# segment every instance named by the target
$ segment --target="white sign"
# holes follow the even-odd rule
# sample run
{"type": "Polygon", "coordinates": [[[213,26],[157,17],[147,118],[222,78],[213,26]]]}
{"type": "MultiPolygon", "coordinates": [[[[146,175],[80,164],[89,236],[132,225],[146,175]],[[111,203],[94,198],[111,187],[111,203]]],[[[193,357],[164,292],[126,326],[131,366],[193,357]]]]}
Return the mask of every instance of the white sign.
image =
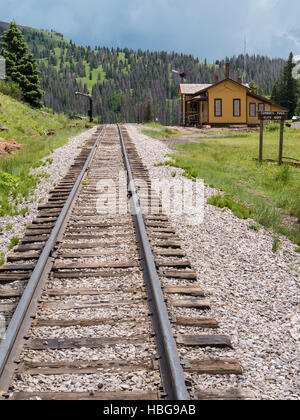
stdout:
{"type": "Polygon", "coordinates": [[[5,79],[6,75],[6,62],[4,57],[0,56],[0,79],[5,79]]]}

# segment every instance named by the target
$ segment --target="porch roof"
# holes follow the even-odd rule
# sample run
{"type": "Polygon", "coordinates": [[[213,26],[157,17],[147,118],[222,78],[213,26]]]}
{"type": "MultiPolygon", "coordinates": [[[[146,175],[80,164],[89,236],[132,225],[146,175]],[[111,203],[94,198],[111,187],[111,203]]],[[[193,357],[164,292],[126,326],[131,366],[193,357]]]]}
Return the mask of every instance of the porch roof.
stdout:
{"type": "Polygon", "coordinates": [[[189,101],[199,100],[202,101],[207,101],[208,99],[209,98],[205,95],[199,95],[194,97],[189,101]]]}

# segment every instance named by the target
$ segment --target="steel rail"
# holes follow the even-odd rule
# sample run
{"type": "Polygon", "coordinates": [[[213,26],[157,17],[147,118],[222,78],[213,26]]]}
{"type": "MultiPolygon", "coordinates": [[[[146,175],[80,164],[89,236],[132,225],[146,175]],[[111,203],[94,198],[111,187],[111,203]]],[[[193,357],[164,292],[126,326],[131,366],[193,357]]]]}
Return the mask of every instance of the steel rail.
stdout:
{"type": "Polygon", "coordinates": [[[2,341],[0,345],[0,379],[4,371],[5,366],[10,354],[21,326],[31,302],[33,296],[47,263],[47,261],[55,245],[58,234],[63,223],[79,188],[82,180],[91,161],[95,151],[99,144],[106,127],[105,125],[99,135],[82,169],[66,202],[46,244],[26,287],[21,298],[2,341]]]}
{"type": "Polygon", "coordinates": [[[170,321],[163,294],[161,289],[161,285],[156,268],[146,230],[136,188],[126,147],[120,126],[118,126],[125,166],[128,178],[128,190],[132,197],[133,209],[138,231],[139,241],[142,248],[147,277],[151,288],[154,309],[153,316],[158,327],[155,332],[159,341],[164,354],[162,355],[163,369],[166,375],[162,375],[166,392],[169,400],[189,400],[190,398],[186,385],[183,371],[178,353],[176,344],[171,327],[170,321]]]}

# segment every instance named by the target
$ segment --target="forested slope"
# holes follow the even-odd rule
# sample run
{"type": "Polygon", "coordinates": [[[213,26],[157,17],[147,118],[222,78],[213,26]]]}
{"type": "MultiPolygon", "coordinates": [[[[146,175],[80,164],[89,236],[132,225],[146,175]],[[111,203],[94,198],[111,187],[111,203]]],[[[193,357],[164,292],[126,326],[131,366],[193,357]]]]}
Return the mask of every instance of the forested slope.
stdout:
{"type": "MultiPolygon", "coordinates": [[[[25,40],[39,63],[41,86],[45,92],[44,101],[46,106],[51,108],[55,111],[87,113],[87,103],[84,99],[75,97],[74,93],[79,90],[84,92],[93,94],[95,106],[94,112],[99,118],[99,122],[114,122],[119,121],[138,122],[143,120],[145,107],[148,101],[152,102],[155,116],[162,124],[178,124],[180,109],[178,95],[179,75],[172,73],[172,69],[185,70],[187,74],[186,82],[193,83],[213,83],[215,73],[224,78],[226,60],[231,62],[231,77],[236,78],[243,75],[245,62],[243,55],[218,61],[213,64],[199,62],[199,59],[187,55],[175,53],[142,51],[135,51],[127,49],[111,49],[104,47],[82,47],[64,39],[62,34],[52,31],[45,31],[21,27],[25,40]]],[[[261,56],[247,56],[244,77],[244,81],[248,82],[253,81],[263,90],[265,94],[269,95],[276,80],[280,77],[285,61],[281,59],[272,59],[261,56]]],[[[7,24],[0,22],[0,34],[7,29],[7,24]]]]}

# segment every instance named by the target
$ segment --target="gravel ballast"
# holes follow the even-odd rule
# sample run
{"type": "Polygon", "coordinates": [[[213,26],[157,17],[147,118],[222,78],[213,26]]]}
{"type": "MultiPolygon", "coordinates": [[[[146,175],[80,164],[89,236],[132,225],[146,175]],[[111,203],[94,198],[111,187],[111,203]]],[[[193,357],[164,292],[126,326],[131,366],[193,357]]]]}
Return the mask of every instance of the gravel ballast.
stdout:
{"type": "MultiPolygon", "coordinates": [[[[181,239],[182,244],[204,290],[210,301],[211,307],[210,315],[220,321],[220,331],[231,336],[234,350],[191,350],[192,357],[204,355],[211,357],[235,357],[242,365],[245,373],[240,377],[214,377],[193,375],[193,381],[199,384],[199,388],[221,388],[226,389],[237,386],[253,393],[255,399],[299,399],[299,341],[300,337],[299,290],[299,275],[300,261],[299,254],[295,252],[295,245],[285,237],[280,237],[280,250],[276,253],[272,252],[273,233],[263,228],[256,232],[250,228],[251,220],[243,220],[236,218],[230,210],[224,212],[213,206],[205,204],[204,222],[199,225],[191,225],[183,217],[171,215],[170,221],[181,239]]],[[[177,168],[174,178],[174,168],[163,166],[155,167],[154,165],[169,159],[165,154],[173,152],[163,142],[143,135],[135,125],[127,125],[129,133],[145,165],[148,169],[151,179],[160,178],[176,180],[180,189],[186,179],[181,175],[183,171],[177,168]]],[[[220,191],[205,186],[205,200],[220,191]]]]}

